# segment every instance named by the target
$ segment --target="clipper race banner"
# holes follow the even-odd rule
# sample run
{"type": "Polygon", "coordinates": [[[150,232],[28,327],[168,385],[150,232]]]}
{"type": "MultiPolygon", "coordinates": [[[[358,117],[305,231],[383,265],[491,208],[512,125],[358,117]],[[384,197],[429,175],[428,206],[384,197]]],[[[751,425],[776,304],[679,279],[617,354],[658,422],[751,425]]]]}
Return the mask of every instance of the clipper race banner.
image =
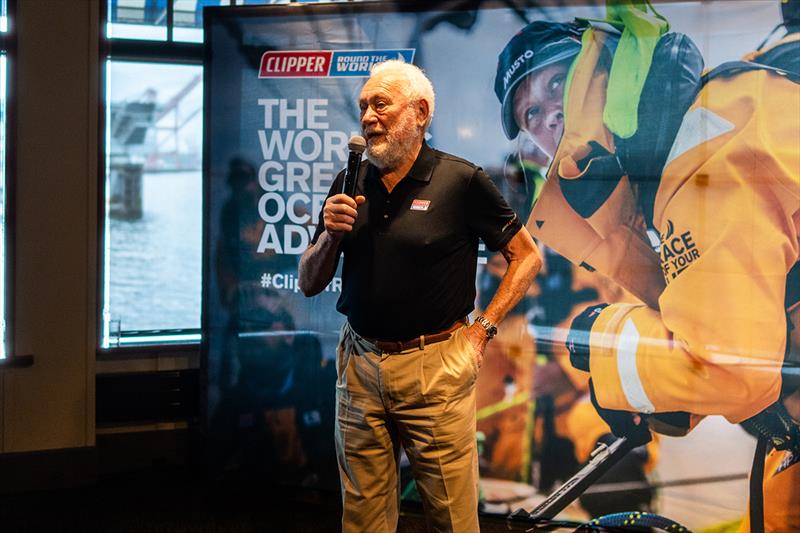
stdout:
{"type": "MultiPolygon", "coordinates": [[[[392,58],[423,67],[436,90],[436,114],[429,132],[428,144],[482,165],[536,238],[546,264],[523,300],[500,325],[498,337],[489,344],[477,387],[482,510],[493,514],[532,508],[587,461],[598,442],[608,442],[612,430],[591,404],[589,376],[598,404],[613,410],[635,412],[683,411],[693,415],[685,437],[661,436],[632,454],[562,515],[578,521],[622,510],[654,510],[695,530],[739,522],[747,513],[748,479],[756,437],[737,424],[791,395],[780,376],[790,359],[800,283],[796,279],[798,205],[798,86],[787,73],[797,69],[796,22],[775,29],[790,12],[779,0],[642,3],[630,8],[568,2],[478,2],[474,9],[453,8],[453,2],[361,2],[207,9],[205,20],[205,191],[203,351],[206,372],[208,457],[214,474],[338,489],[333,441],[336,342],[344,319],[334,308],[342,289],[339,271],[320,295],[305,299],[297,285],[297,262],[310,243],[333,179],[346,166],[348,138],[360,132],[358,94],[373,65],[392,58]],[[572,367],[566,342],[574,317],[596,304],[610,304],[588,317],[590,373],[572,367]],[[565,30],[540,22],[569,24],[565,30]]],[[[765,514],[799,506],[793,455],[779,450],[766,460],[765,514]]],[[[505,259],[482,250],[478,271],[476,310],[486,307],[505,270],[505,259]]],[[[403,498],[418,498],[406,461],[402,465],[403,498]]]]}

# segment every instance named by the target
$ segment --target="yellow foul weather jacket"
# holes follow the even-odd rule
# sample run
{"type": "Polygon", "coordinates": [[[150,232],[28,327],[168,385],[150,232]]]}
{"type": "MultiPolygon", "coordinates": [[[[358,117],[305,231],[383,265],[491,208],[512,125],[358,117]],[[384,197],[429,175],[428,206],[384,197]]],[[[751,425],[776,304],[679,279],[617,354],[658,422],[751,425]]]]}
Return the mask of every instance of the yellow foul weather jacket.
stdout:
{"type": "Polygon", "coordinates": [[[749,418],[778,400],[787,335],[784,297],[788,272],[799,259],[800,201],[800,86],[769,70],[750,70],[714,77],[704,85],[684,117],[661,176],[652,220],[660,235],[660,253],[654,251],[635,201],[636,187],[624,175],[601,208],[586,219],[575,212],[565,198],[559,183],[582,178],[593,163],[584,161],[591,151],[590,140],[614,154],[614,137],[602,123],[608,70],[602,66],[604,33],[595,31],[574,68],[566,99],[565,130],[546,183],[527,225],[533,234],[570,260],[611,278],[642,300],[643,304],[612,304],[601,312],[591,331],[591,371],[599,404],[606,408],[644,413],[682,411],[698,415],[723,415],[734,424],[749,418]]]}
{"type": "MultiPolygon", "coordinates": [[[[601,207],[586,217],[577,214],[561,189],[591,173],[592,141],[613,155],[615,138],[603,125],[608,59],[602,31],[586,38],[565,97],[565,130],[544,187],[527,224],[532,234],[573,262],[610,278],[639,298],[643,303],[614,303],[603,309],[590,331],[590,368],[598,403],[605,408],[645,413],[679,411],[693,414],[692,425],[705,415],[723,415],[734,424],[747,419],[778,400],[782,387],[781,368],[787,353],[800,354],[800,305],[790,312],[796,328],[788,335],[786,308],[795,302],[786,301],[787,275],[800,257],[800,86],[772,69],[744,69],[710,77],[685,114],[659,180],[652,221],[661,242],[651,242],[636,201],[637,185],[623,176],[601,207]]],[[[800,531],[800,463],[792,453],[773,450],[766,460],[763,485],[764,529],[773,532],[800,531]]],[[[741,529],[749,532],[748,516],[741,529]]]]}

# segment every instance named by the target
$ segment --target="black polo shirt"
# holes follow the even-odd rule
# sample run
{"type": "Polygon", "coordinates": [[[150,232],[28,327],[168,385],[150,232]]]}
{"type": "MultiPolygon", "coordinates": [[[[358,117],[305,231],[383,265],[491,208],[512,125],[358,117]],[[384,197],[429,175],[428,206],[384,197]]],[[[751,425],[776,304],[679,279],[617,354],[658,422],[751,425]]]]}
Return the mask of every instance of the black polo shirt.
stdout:
{"type": "MultiPolygon", "coordinates": [[[[360,335],[377,339],[401,341],[443,330],[473,311],[479,237],[492,252],[503,248],[522,226],[485,171],[466,161],[423,145],[419,155],[408,175],[389,193],[374,166],[365,161],[360,168],[356,189],[367,201],[358,208],[358,215],[352,231],[345,235],[338,250],[344,254],[342,291],[336,307],[360,335]]],[[[336,177],[328,197],[341,192],[343,171],[336,177]]],[[[316,242],[325,227],[319,220],[312,243],[316,242]]]]}

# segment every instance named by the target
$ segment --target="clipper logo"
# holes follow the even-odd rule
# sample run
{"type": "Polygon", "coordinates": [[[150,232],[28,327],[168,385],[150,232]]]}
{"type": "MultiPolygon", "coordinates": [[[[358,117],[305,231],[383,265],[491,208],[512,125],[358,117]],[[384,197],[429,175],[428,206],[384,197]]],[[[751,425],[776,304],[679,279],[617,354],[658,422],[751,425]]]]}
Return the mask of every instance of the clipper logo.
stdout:
{"type": "Polygon", "coordinates": [[[347,50],[287,51],[268,51],[262,55],[259,71],[259,78],[299,78],[322,77],[368,77],[371,69],[376,64],[391,59],[396,59],[411,63],[414,57],[415,49],[397,49],[395,50],[347,50]]]}
{"type": "Polygon", "coordinates": [[[261,60],[259,74],[259,78],[308,77],[326,77],[330,68],[332,51],[271,51],[263,54],[261,60]]]}
{"type": "Polygon", "coordinates": [[[414,199],[411,205],[410,210],[419,211],[427,211],[431,203],[431,200],[418,199],[414,199]]]}
{"type": "Polygon", "coordinates": [[[684,232],[676,236],[673,221],[667,220],[667,230],[662,236],[660,240],[660,255],[662,271],[667,284],[684,270],[695,260],[700,258],[700,253],[690,231],[684,232]]]}

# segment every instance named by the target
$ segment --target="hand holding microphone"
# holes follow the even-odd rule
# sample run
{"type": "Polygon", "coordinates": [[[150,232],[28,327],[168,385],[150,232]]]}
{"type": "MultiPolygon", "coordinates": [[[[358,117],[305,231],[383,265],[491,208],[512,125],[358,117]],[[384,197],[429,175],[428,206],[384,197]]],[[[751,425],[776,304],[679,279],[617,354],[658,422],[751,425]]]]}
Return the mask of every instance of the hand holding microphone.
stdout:
{"type": "Polygon", "coordinates": [[[327,199],[323,209],[323,219],[326,231],[339,241],[345,233],[352,231],[357,215],[357,207],[365,202],[365,197],[361,195],[356,196],[355,192],[358,173],[362,155],[366,147],[366,141],[362,136],[354,135],[349,140],[348,147],[350,151],[342,187],[342,192],[327,199]]]}

